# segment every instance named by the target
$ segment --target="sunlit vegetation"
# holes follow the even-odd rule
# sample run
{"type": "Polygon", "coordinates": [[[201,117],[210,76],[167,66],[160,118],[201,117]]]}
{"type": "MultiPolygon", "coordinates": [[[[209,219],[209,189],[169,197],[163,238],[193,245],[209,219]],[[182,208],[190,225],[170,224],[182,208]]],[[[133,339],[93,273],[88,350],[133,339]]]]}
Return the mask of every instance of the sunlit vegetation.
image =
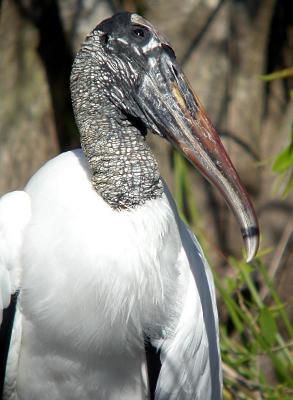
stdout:
{"type": "MultiPolygon", "coordinates": [[[[225,308],[227,313],[225,319],[220,321],[220,335],[224,383],[224,399],[250,400],[255,399],[288,400],[293,398],[293,329],[286,311],[286,305],[281,301],[280,297],[268,272],[268,266],[264,264],[263,258],[268,251],[273,253],[274,249],[266,249],[259,253],[258,257],[250,264],[232,257],[227,258],[225,262],[231,273],[224,278],[219,276],[212,266],[218,297],[218,305],[225,308]]],[[[194,199],[191,195],[186,163],[177,152],[174,156],[175,182],[175,196],[178,207],[183,218],[187,215],[192,226],[203,247],[206,257],[214,250],[201,229],[200,218],[194,199]]]]}

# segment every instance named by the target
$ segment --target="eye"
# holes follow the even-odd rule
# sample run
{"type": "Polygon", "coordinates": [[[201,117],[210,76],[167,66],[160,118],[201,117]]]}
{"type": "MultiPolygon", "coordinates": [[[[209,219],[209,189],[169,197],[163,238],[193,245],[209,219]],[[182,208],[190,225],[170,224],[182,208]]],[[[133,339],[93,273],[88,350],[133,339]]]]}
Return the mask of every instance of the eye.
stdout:
{"type": "Polygon", "coordinates": [[[131,29],[131,32],[132,36],[136,38],[136,40],[140,41],[140,42],[144,41],[148,38],[149,34],[149,31],[145,28],[139,25],[133,25],[131,29]]]}
{"type": "Polygon", "coordinates": [[[132,32],[135,36],[143,38],[145,35],[145,33],[143,29],[139,28],[136,28],[132,30],[132,32]]]}

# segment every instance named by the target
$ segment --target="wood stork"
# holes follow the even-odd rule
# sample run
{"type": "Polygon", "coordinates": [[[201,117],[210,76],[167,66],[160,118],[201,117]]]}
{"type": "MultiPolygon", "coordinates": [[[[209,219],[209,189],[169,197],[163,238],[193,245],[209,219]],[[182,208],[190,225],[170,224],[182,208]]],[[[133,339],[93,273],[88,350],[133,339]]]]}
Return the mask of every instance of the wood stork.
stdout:
{"type": "Polygon", "coordinates": [[[115,15],[99,24],[87,37],[75,59],[71,77],[71,91],[76,121],[80,132],[82,149],[62,154],[45,164],[31,179],[23,191],[12,192],[2,197],[0,205],[0,310],[7,307],[13,294],[19,291],[5,374],[4,399],[31,400],[87,399],[132,400],[149,398],[147,370],[144,345],[146,337],[156,349],[160,350],[161,366],[155,393],[156,400],[216,400],[221,398],[221,373],[215,292],[211,273],[198,242],[178,216],[174,202],[158,170],[157,164],[145,140],[147,129],[172,142],[201,173],[219,188],[239,222],[246,247],[248,261],[256,254],[258,243],[258,225],[251,203],[209,119],[185,78],[168,41],[148,22],[138,15],[124,12],[115,15]]]}

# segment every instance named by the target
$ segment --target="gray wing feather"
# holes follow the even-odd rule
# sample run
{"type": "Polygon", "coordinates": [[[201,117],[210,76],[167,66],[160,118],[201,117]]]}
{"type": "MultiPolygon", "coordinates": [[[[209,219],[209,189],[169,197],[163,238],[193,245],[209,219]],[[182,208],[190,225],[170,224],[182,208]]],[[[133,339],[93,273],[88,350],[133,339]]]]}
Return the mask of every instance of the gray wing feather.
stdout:
{"type": "Polygon", "coordinates": [[[161,352],[162,366],[156,390],[156,400],[220,400],[222,396],[222,376],[219,345],[218,317],[216,303],[215,289],[211,272],[198,241],[178,216],[173,199],[166,188],[166,193],[176,216],[178,228],[182,244],[182,253],[179,261],[181,270],[187,270],[187,276],[186,293],[181,316],[177,327],[173,335],[162,340],[160,344],[161,352]]]}

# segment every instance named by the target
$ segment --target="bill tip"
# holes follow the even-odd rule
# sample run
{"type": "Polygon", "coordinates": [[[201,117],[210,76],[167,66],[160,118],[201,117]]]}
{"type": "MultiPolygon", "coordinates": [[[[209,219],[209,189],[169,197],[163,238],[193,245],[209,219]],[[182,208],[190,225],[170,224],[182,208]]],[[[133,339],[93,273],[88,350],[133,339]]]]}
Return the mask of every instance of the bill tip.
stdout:
{"type": "Polygon", "coordinates": [[[250,227],[245,229],[242,229],[242,235],[245,242],[246,248],[246,261],[247,263],[251,261],[255,256],[258,250],[259,244],[259,228],[255,226],[250,227]]]}

